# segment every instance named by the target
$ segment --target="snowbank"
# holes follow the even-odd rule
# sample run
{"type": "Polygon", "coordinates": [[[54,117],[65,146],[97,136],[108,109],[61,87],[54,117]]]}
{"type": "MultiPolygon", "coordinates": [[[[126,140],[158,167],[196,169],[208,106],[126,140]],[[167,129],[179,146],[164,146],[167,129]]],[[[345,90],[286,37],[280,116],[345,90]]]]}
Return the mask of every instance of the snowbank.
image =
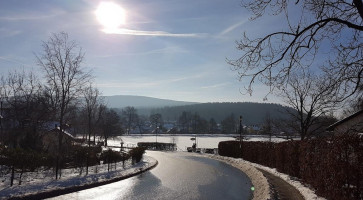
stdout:
{"type": "Polygon", "coordinates": [[[62,172],[62,179],[56,180],[45,180],[42,182],[36,181],[32,182],[22,185],[15,185],[12,187],[0,187],[0,199],[7,199],[17,197],[23,197],[30,196],[33,198],[39,197],[44,198],[76,191],[93,187],[117,181],[122,180],[141,173],[150,169],[157,165],[158,161],[153,158],[146,156],[145,155],[142,161],[135,165],[130,165],[123,169],[120,166],[119,169],[108,172],[104,169],[106,165],[102,166],[98,166],[100,171],[96,173],[87,175],[76,175],[66,172],[62,172]]]}
{"type": "Polygon", "coordinates": [[[293,186],[302,194],[305,199],[312,200],[327,200],[324,198],[320,197],[316,195],[314,191],[307,187],[297,180],[293,180],[290,176],[279,172],[274,168],[270,168],[265,166],[253,163],[246,161],[244,161],[257,168],[259,168],[269,172],[274,175],[278,177],[279,177],[293,186]]]}
{"type": "Polygon", "coordinates": [[[257,169],[250,163],[241,159],[238,159],[227,157],[216,155],[210,155],[204,154],[204,156],[224,162],[237,168],[244,172],[250,179],[254,188],[253,196],[253,200],[266,200],[271,199],[271,195],[270,193],[271,189],[269,184],[266,178],[262,173],[262,172],[257,169]]]}
{"type": "Polygon", "coordinates": [[[302,194],[305,199],[314,200],[327,200],[324,198],[320,197],[315,194],[315,192],[297,180],[293,180],[290,176],[279,172],[275,169],[271,168],[261,165],[257,164],[241,159],[227,157],[216,155],[205,155],[208,157],[219,160],[238,168],[244,172],[251,180],[252,184],[255,188],[254,195],[253,199],[259,200],[264,199],[271,199],[270,189],[271,189],[269,185],[265,176],[258,169],[264,170],[282,179],[294,187],[302,194]]]}

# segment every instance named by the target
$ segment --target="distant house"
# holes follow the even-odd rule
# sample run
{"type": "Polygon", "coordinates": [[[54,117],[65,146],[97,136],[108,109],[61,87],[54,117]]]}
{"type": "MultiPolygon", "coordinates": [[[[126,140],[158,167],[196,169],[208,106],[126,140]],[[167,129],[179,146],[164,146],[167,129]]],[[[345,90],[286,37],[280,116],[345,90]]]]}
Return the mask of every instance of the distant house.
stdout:
{"type": "Polygon", "coordinates": [[[357,112],[335,123],[331,125],[326,129],[329,131],[331,131],[335,133],[363,133],[363,110],[361,110],[357,112]]]}
{"type": "Polygon", "coordinates": [[[163,128],[167,130],[167,131],[173,129],[175,127],[175,123],[171,122],[168,122],[163,124],[163,128]]]}
{"type": "Polygon", "coordinates": [[[62,134],[62,146],[66,149],[74,143],[75,139],[70,133],[65,130],[61,131],[60,128],[61,127],[56,127],[52,129],[44,132],[42,136],[42,140],[43,148],[44,150],[50,153],[55,153],[58,151],[59,141],[59,134],[62,134]]]}

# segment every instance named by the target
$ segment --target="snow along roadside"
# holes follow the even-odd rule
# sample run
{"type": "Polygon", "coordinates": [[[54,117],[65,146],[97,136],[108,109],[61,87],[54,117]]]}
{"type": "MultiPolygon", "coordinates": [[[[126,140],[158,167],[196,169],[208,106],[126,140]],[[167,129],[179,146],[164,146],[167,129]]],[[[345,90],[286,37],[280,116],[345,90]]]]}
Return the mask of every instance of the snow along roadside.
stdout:
{"type": "Polygon", "coordinates": [[[257,168],[259,168],[268,172],[280,178],[288,183],[294,187],[302,194],[305,199],[310,200],[326,200],[325,198],[317,196],[314,191],[301,183],[300,181],[291,179],[294,177],[289,176],[289,175],[278,172],[275,168],[270,168],[265,166],[250,162],[239,159],[245,162],[247,162],[257,168]]]}
{"type": "Polygon", "coordinates": [[[151,157],[144,155],[142,161],[131,167],[127,169],[121,169],[113,171],[74,177],[63,179],[50,181],[42,183],[39,183],[21,186],[16,186],[5,188],[0,191],[0,199],[41,199],[48,198],[81,190],[99,186],[122,180],[142,173],[149,170],[153,168],[158,164],[157,160],[151,157]]]}
{"type": "Polygon", "coordinates": [[[253,199],[259,200],[263,199],[264,200],[271,199],[270,189],[271,189],[269,185],[265,176],[257,169],[261,169],[266,171],[280,178],[288,183],[294,187],[302,194],[305,199],[312,200],[327,200],[324,198],[320,197],[315,194],[315,192],[297,180],[293,180],[290,176],[279,172],[274,168],[270,168],[265,166],[254,163],[238,158],[234,158],[216,155],[206,155],[208,157],[219,160],[238,168],[244,172],[251,180],[252,184],[255,188],[254,195],[253,199]]]}
{"type": "Polygon", "coordinates": [[[233,166],[241,170],[242,171],[249,177],[254,188],[253,195],[253,200],[266,200],[271,199],[271,195],[270,193],[271,189],[266,177],[262,174],[262,172],[257,169],[249,162],[245,161],[241,159],[238,159],[227,157],[216,155],[210,155],[204,154],[206,157],[221,161],[233,166]]]}

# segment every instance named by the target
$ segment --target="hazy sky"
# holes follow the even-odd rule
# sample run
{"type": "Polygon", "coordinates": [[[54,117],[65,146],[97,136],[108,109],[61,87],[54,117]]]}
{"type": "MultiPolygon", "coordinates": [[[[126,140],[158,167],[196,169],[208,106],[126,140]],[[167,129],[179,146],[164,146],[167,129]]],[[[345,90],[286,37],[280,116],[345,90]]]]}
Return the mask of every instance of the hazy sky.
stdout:
{"type": "MultiPolygon", "coordinates": [[[[96,77],[95,84],[104,95],[137,95],[185,101],[206,102],[245,101],[256,101],[261,102],[268,89],[260,85],[255,85],[255,90],[252,97],[248,95],[242,95],[246,82],[238,80],[237,73],[231,70],[225,58],[237,58],[240,52],[236,50],[235,43],[245,31],[250,35],[261,35],[272,30],[278,30],[282,23],[282,18],[269,16],[254,22],[249,21],[250,14],[240,6],[240,0],[157,0],[147,1],[125,0],[116,1],[46,0],[1,0],[0,5],[0,73],[4,74],[13,69],[32,69],[40,71],[35,61],[35,54],[40,54],[42,41],[46,41],[52,33],[64,31],[81,46],[86,55],[84,65],[92,69],[96,77]],[[97,19],[96,11],[101,2],[111,2],[115,3],[112,7],[117,8],[116,4],[121,7],[125,14],[124,23],[119,25],[118,29],[109,29],[97,19]]],[[[268,102],[278,102],[277,98],[270,96],[268,102]]],[[[111,25],[116,16],[109,19],[111,25]]]]}

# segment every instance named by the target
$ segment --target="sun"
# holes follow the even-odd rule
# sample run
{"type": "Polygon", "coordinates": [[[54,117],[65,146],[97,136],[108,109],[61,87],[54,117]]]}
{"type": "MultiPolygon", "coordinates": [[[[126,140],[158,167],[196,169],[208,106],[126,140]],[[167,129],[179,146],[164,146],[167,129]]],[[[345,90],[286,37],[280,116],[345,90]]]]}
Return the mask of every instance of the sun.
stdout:
{"type": "Polygon", "coordinates": [[[121,25],[125,24],[125,10],[121,7],[118,5],[112,2],[101,2],[98,7],[95,13],[98,20],[104,27],[106,29],[116,29],[120,27],[121,25]]]}

